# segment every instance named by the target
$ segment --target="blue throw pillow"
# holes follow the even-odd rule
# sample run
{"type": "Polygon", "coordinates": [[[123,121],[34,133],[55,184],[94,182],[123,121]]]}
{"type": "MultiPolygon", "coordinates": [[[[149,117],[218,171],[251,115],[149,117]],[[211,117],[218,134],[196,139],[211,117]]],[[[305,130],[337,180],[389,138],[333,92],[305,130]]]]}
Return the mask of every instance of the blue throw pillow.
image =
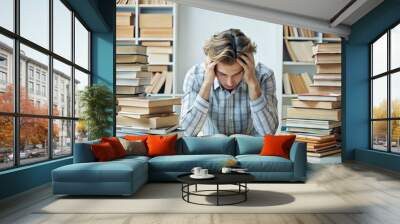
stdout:
{"type": "Polygon", "coordinates": [[[263,146],[263,137],[259,137],[244,135],[235,135],[236,143],[236,155],[253,154],[258,154],[260,153],[263,146]]]}
{"type": "Polygon", "coordinates": [[[185,137],[181,138],[178,144],[178,154],[186,154],[190,155],[203,154],[219,154],[234,155],[235,151],[235,144],[234,139],[226,136],[208,136],[204,137],[185,137]]]}

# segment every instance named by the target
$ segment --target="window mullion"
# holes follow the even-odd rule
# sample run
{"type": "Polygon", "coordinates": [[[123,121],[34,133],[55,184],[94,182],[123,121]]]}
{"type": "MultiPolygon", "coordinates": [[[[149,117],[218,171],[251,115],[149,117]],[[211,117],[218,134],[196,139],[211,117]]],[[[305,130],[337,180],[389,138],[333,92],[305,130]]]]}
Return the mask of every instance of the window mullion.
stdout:
{"type": "MultiPolygon", "coordinates": [[[[48,120],[48,145],[49,159],[53,159],[53,136],[52,138],[53,132],[53,118],[52,120],[53,112],[53,63],[53,59],[52,55],[49,55],[49,63],[48,80],[49,85],[48,88],[49,95],[48,93],[49,101],[49,108],[48,112],[50,117],[48,120]]],[[[53,52],[53,0],[49,0],[49,48],[50,52],[53,52]]]]}
{"type": "MultiPolygon", "coordinates": [[[[392,117],[391,108],[391,76],[390,72],[387,76],[387,99],[388,99],[387,102],[388,118],[390,118],[392,117]]],[[[390,28],[387,33],[387,71],[391,70],[390,69],[390,45],[390,28]]],[[[388,146],[387,151],[390,152],[391,152],[391,146],[392,142],[391,137],[391,125],[392,121],[390,119],[387,123],[388,146]]]]}
{"type": "MultiPolygon", "coordinates": [[[[71,89],[72,93],[71,96],[72,100],[71,111],[71,117],[75,118],[75,19],[74,21],[75,16],[75,12],[73,11],[72,10],[71,19],[72,26],[71,33],[72,36],[71,41],[71,54],[73,66],[71,66],[71,78],[72,76],[71,89]]],[[[72,155],[74,154],[75,136],[75,130],[76,122],[74,119],[72,122],[71,145],[72,155]]]]}

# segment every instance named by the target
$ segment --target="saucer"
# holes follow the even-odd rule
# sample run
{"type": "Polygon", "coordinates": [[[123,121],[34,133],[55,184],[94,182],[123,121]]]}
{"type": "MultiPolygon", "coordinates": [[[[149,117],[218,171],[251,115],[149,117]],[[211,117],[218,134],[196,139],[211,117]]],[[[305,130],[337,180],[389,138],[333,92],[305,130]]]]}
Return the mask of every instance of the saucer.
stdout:
{"type": "Polygon", "coordinates": [[[215,177],[215,176],[211,174],[203,175],[196,175],[192,174],[191,176],[190,174],[190,178],[197,179],[210,179],[215,177]]]}

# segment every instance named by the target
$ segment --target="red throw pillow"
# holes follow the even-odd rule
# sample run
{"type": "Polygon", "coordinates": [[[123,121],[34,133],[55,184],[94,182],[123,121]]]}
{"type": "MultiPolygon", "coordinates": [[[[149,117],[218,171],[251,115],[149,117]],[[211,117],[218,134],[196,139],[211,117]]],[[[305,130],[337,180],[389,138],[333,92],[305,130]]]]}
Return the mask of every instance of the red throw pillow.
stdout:
{"type": "Polygon", "coordinates": [[[126,155],[126,151],[121,143],[117,137],[103,137],[101,140],[101,142],[109,142],[112,147],[114,151],[117,158],[125,157],[126,155]]]}
{"type": "Polygon", "coordinates": [[[177,135],[162,136],[160,135],[149,135],[147,138],[148,156],[155,157],[153,156],[170,155],[175,155],[176,153],[176,145],[177,135]]]}
{"type": "Polygon", "coordinates": [[[283,157],[287,159],[290,159],[290,149],[296,138],[296,135],[265,135],[264,137],[264,141],[262,151],[261,149],[260,155],[265,156],[278,156],[283,157]]]}
{"type": "Polygon", "coordinates": [[[97,144],[93,144],[91,145],[91,149],[97,161],[103,162],[104,161],[109,161],[117,158],[117,155],[116,157],[115,152],[112,146],[109,142],[104,142],[97,144]]]}

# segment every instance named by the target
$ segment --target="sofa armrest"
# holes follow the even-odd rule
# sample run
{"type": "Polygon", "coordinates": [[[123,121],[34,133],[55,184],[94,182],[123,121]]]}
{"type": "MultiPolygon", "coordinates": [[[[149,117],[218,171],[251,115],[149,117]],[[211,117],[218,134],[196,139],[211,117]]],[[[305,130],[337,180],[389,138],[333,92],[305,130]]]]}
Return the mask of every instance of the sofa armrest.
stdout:
{"type": "Polygon", "coordinates": [[[100,142],[99,140],[94,140],[96,141],[92,141],[77,143],[74,144],[73,161],[73,163],[78,163],[95,162],[96,160],[91,150],[91,146],[92,144],[96,144],[100,142]]]}
{"type": "Polygon", "coordinates": [[[293,163],[293,167],[294,169],[293,173],[293,177],[295,181],[304,181],[306,180],[307,168],[307,156],[306,143],[302,142],[294,142],[294,143],[291,148],[290,155],[290,159],[293,163]]]}

